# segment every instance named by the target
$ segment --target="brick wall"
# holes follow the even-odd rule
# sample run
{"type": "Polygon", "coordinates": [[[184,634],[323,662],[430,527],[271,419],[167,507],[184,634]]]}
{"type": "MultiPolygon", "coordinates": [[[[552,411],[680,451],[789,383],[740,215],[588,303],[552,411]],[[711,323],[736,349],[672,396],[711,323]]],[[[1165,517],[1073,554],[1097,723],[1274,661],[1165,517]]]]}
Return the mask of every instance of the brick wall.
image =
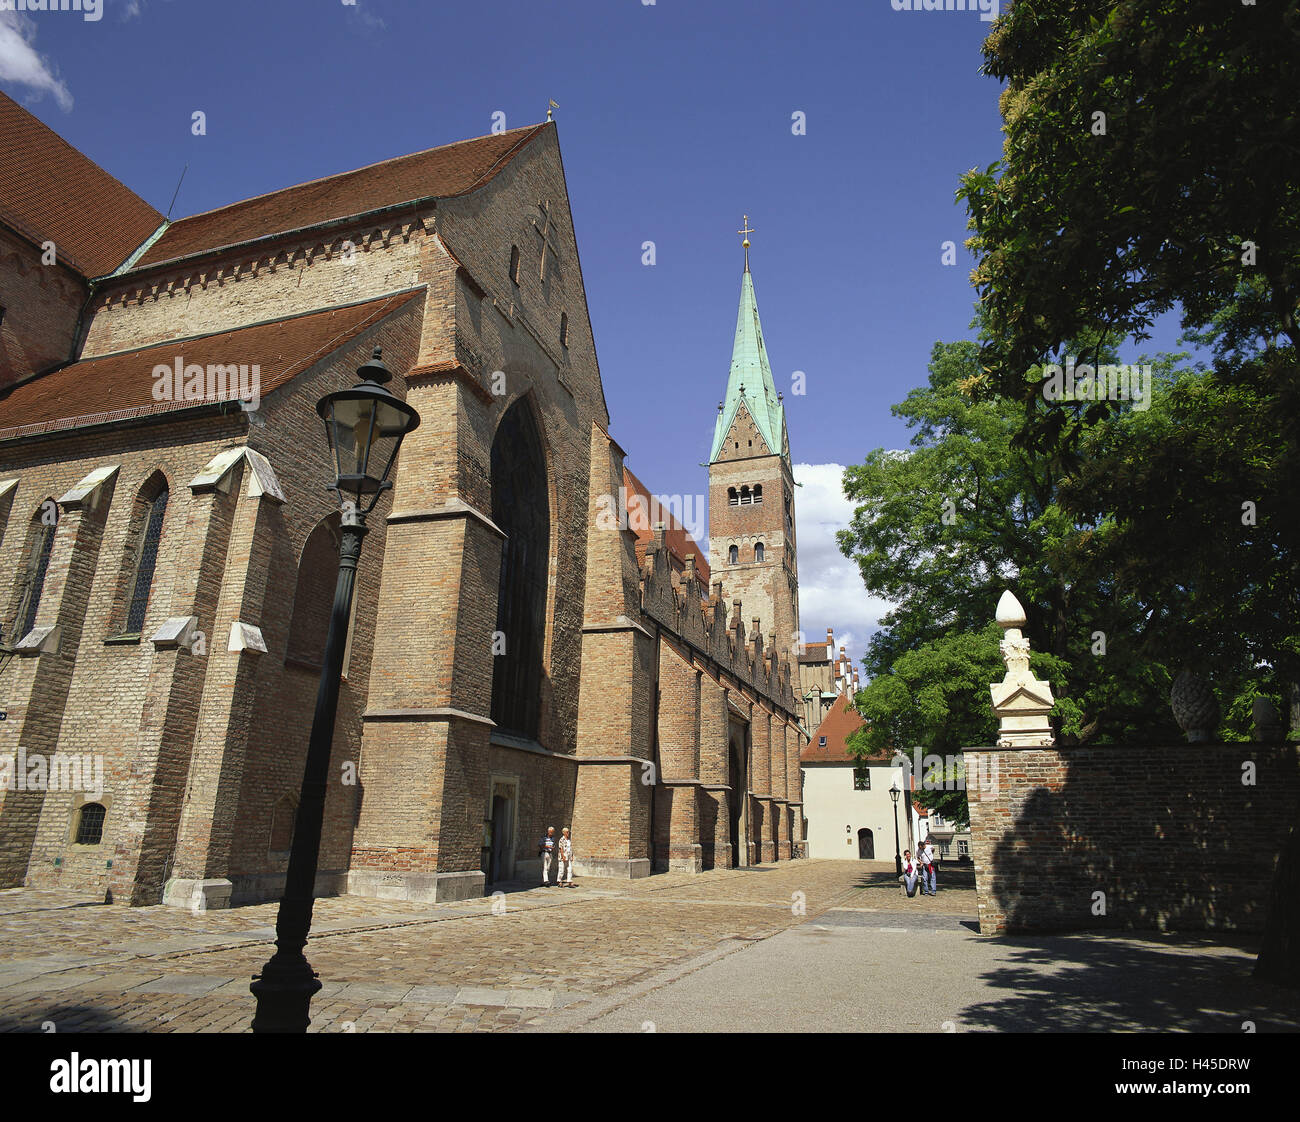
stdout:
{"type": "Polygon", "coordinates": [[[1097,746],[1038,749],[969,749],[964,753],[967,777],[980,776],[980,790],[968,791],[981,934],[1100,928],[1261,931],[1276,856],[1292,826],[1300,785],[1296,746],[1232,743],[1147,747],[1097,746]],[[1249,764],[1254,765],[1254,784],[1243,783],[1249,764]]]}

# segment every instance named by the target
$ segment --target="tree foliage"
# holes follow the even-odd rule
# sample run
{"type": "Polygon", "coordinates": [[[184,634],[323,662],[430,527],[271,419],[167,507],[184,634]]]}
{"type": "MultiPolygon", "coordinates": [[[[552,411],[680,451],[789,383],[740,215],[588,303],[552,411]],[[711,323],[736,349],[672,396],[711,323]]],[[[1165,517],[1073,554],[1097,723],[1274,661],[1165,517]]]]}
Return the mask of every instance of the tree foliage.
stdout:
{"type": "MultiPolygon", "coordinates": [[[[1181,305],[1186,327],[1208,328],[1229,305],[1235,308],[1234,330],[1258,352],[1282,342],[1300,348],[1300,184],[1295,173],[1300,156],[1300,6],[1295,0],[1251,5],[1205,0],[1041,0],[1016,4],[996,23],[984,46],[987,72],[1007,82],[1001,102],[1005,136],[1003,161],[965,175],[959,195],[968,203],[978,263],[973,276],[989,328],[977,384],[1028,404],[1036,391],[1025,374],[1068,341],[1093,331],[1100,346],[1146,333],[1155,316],[1181,305]]],[[[1073,419],[1067,412],[1036,414],[1024,436],[1039,446],[1052,447],[1073,419]]],[[[1109,406],[1095,402],[1084,419],[1104,417],[1109,406]]]]}

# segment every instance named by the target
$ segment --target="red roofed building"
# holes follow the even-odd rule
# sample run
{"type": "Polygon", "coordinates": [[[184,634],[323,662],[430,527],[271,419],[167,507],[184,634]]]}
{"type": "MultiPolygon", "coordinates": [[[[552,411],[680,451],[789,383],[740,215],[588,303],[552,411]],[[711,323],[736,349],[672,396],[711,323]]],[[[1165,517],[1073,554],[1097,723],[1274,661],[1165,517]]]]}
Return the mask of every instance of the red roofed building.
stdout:
{"type": "Polygon", "coordinates": [[[762,468],[770,503],[746,485],[725,527],[750,552],[720,573],[699,550],[697,512],[661,510],[612,438],[554,122],[435,147],[169,222],[22,108],[0,94],[0,694],[0,766],[19,753],[84,753],[103,764],[103,790],[0,790],[0,887],[30,884],[110,893],[117,903],[220,907],[275,898],[282,890],[339,561],[340,511],[317,401],[356,382],[356,370],[380,349],[395,392],[421,414],[366,525],[330,769],[358,780],[328,786],[317,889],[424,902],[481,895],[489,883],[541,877],[535,843],[549,825],[572,825],[579,875],[627,877],[785,860],[803,853],[799,752],[805,743],[798,665],[777,635],[798,624],[792,498],[779,492],[790,457],[778,395],[742,379],[768,368],[746,262],[726,427],[714,454],[734,474],[762,468]],[[756,468],[741,437],[764,455],[756,468]]]}
{"type": "Polygon", "coordinates": [[[805,803],[809,857],[844,858],[894,862],[896,823],[900,847],[913,848],[916,835],[911,794],[904,768],[896,763],[892,753],[880,753],[861,760],[849,751],[849,738],[866,725],[853,703],[851,693],[839,694],[800,755],[805,803]],[[896,805],[889,792],[894,786],[900,795],[896,805]]]}

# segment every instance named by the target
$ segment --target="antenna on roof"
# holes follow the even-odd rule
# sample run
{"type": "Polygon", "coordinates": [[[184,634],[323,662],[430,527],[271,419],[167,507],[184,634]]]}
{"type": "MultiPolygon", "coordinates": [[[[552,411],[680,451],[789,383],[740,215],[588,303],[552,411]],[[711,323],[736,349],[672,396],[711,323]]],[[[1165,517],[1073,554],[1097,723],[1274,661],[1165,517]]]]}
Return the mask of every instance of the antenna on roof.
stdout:
{"type": "Polygon", "coordinates": [[[549,122],[553,120],[552,110],[559,107],[558,103],[551,99],[548,99],[547,121],[549,122]]]}
{"type": "Polygon", "coordinates": [[[183,169],[179,180],[167,212],[166,217],[169,220],[184,177],[188,169],[188,162],[186,162],[183,169]]]}

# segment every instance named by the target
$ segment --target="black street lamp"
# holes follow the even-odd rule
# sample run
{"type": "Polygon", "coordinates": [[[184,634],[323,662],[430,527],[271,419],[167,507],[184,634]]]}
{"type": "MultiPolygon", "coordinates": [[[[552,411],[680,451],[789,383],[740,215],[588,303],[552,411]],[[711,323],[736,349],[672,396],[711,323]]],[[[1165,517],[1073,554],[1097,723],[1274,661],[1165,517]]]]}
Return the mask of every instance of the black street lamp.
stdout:
{"type": "Polygon", "coordinates": [[[894,817],[896,848],[896,876],[902,876],[902,867],[897,805],[901,791],[896,780],[891,786],[889,793],[894,806],[894,817]]]}
{"type": "Polygon", "coordinates": [[[358,560],[366,529],[365,520],[382,492],[393,486],[388,477],[404,437],[421,423],[418,412],[383,387],[392,377],[377,346],[370,361],[358,369],[359,385],[324,396],[317,405],[336,464],[336,481],[329,489],[337,492],[342,503],[340,563],[292,842],[285,888],[276,919],[277,950],[249,987],[258,1002],[251,1030],[256,1033],[304,1033],[310,1025],[310,1000],[322,985],[303,953],[311,925],[324,807],[339,690],[358,560]]]}

